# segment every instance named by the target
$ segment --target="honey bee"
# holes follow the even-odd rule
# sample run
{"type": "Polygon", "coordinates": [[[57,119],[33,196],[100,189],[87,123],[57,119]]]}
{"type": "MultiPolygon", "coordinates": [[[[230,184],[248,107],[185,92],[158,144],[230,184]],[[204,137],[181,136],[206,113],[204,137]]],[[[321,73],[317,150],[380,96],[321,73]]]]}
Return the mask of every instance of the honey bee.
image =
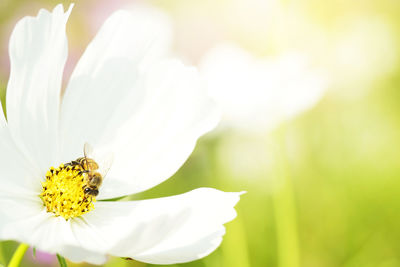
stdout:
{"type": "Polygon", "coordinates": [[[97,196],[99,193],[99,188],[102,184],[103,180],[111,165],[111,158],[103,164],[101,171],[99,165],[95,160],[90,157],[93,151],[92,147],[88,143],[84,143],[84,157],[80,157],[68,164],[71,165],[78,165],[84,170],[80,173],[85,175],[86,183],[83,188],[85,195],[92,196],[97,196]]]}

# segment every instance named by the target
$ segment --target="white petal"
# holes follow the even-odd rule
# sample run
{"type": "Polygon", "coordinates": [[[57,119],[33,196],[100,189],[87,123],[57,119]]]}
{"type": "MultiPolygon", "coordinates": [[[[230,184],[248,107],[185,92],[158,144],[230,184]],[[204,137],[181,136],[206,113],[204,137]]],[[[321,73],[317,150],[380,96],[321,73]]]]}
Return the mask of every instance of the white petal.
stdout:
{"type": "Polygon", "coordinates": [[[203,94],[197,72],[193,69],[186,68],[180,63],[173,61],[151,64],[154,54],[159,54],[158,35],[152,31],[163,27],[144,28],[146,23],[140,24],[127,12],[119,11],[109,18],[84,54],[72,76],[63,101],[61,113],[62,161],[68,161],[82,155],[83,143],[88,142],[97,147],[104,147],[106,143],[115,157],[113,166],[108,175],[98,199],[108,198],[138,192],[154,186],[171,176],[189,156],[198,137],[215,126],[218,116],[215,107],[203,94]],[[131,175],[126,175],[132,169],[131,175]]]}
{"type": "Polygon", "coordinates": [[[43,204],[38,196],[33,197],[21,195],[16,195],[0,192],[0,239],[5,240],[9,239],[24,242],[33,234],[32,230],[37,226],[37,222],[42,222],[46,217],[42,214],[43,204]]]}
{"type": "Polygon", "coordinates": [[[40,181],[42,179],[40,170],[34,165],[32,161],[21,153],[16,145],[6,124],[7,123],[2,124],[0,123],[0,194],[22,195],[37,196],[41,189],[40,181]]]}
{"type": "Polygon", "coordinates": [[[6,98],[8,123],[12,133],[15,137],[23,151],[37,162],[44,171],[56,161],[57,151],[57,133],[59,110],[59,102],[62,76],[67,54],[67,41],[65,31],[65,26],[72,7],[65,14],[62,5],[58,5],[51,13],[45,10],[41,10],[36,17],[26,17],[18,22],[11,36],[9,47],[11,69],[6,98]]]}
{"type": "Polygon", "coordinates": [[[58,253],[61,255],[71,261],[76,263],[85,262],[92,264],[100,265],[105,263],[107,260],[107,256],[103,254],[98,253],[91,251],[85,250],[84,248],[77,246],[64,246],[60,252],[58,253]]]}
{"type": "MultiPolygon", "coordinates": [[[[84,53],[73,73],[62,102],[61,117],[61,130],[63,145],[62,153],[64,160],[70,160],[74,157],[81,155],[84,142],[96,144],[113,129],[115,123],[121,123],[126,117],[117,118],[114,114],[114,110],[122,103],[127,104],[126,98],[135,86],[139,69],[144,67],[160,56],[166,53],[169,46],[171,31],[165,18],[157,13],[136,10],[136,12],[119,11],[113,14],[104,24],[99,32],[84,53]]],[[[143,92],[135,92],[140,95],[143,92]]]]}
{"type": "Polygon", "coordinates": [[[227,193],[209,188],[202,188],[177,196],[148,200],[125,202],[97,202],[94,211],[73,220],[72,227],[76,237],[80,239],[82,246],[89,250],[95,250],[117,256],[124,257],[129,257],[145,262],[159,264],[168,264],[184,262],[195,260],[205,256],[212,252],[220,243],[225,232],[223,224],[233,219],[237,215],[233,207],[238,202],[240,193],[227,193]]]}
{"type": "Polygon", "coordinates": [[[71,229],[70,221],[66,221],[61,217],[56,217],[52,214],[45,211],[42,202],[38,196],[35,197],[6,195],[0,193],[0,240],[14,240],[28,244],[48,253],[58,253],[72,261],[77,262],[88,262],[94,264],[103,264],[106,260],[106,256],[95,251],[90,251],[82,248],[71,229]]]}
{"type": "Polygon", "coordinates": [[[134,193],[146,190],[158,184],[172,176],[184,162],[193,150],[197,139],[203,134],[215,127],[219,119],[219,113],[212,101],[204,95],[197,71],[193,68],[189,68],[176,61],[166,61],[153,66],[148,72],[140,76],[137,87],[123,105],[113,113],[117,117],[130,116],[129,120],[121,127],[112,126],[116,134],[109,147],[114,153],[114,162],[108,174],[100,191],[99,199],[110,198],[134,193]]]}

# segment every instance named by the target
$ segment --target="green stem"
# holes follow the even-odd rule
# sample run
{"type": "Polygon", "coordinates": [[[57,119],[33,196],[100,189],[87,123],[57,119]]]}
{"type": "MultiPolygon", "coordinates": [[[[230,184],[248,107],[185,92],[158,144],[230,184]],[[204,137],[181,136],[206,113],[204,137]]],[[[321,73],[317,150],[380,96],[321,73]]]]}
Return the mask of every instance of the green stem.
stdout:
{"type": "MultiPolygon", "coordinates": [[[[238,207],[236,207],[238,214],[234,221],[230,223],[227,227],[229,234],[224,235],[224,241],[222,244],[222,252],[223,256],[220,261],[221,261],[223,266],[227,266],[234,267],[238,266],[243,267],[249,267],[251,266],[248,253],[248,249],[247,238],[244,224],[240,217],[243,216],[238,209],[238,207]]],[[[210,159],[212,159],[213,169],[214,172],[213,175],[215,178],[213,181],[216,188],[222,188],[222,186],[219,186],[222,181],[222,177],[228,177],[227,170],[221,166],[218,162],[217,157],[217,144],[213,143],[211,148],[210,159]]],[[[209,258],[204,262],[206,266],[215,266],[218,264],[208,264],[209,258]]]]}
{"type": "Polygon", "coordinates": [[[17,267],[19,266],[22,259],[29,246],[27,244],[21,243],[17,249],[14,253],[8,265],[8,267],[17,267]]]}
{"type": "Polygon", "coordinates": [[[60,265],[60,267],[67,267],[67,265],[66,261],[64,257],[58,254],[57,253],[57,258],[60,265]]]}
{"type": "Polygon", "coordinates": [[[223,266],[238,267],[250,267],[251,265],[248,254],[247,239],[244,226],[240,216],[237,216],[234,221],[229,224],[228,228],[230,233],[224,236],[224,241],[222,245],[222,250],[224,262],[223,266]]]}
{"type": "Polygon", "coordinates": [[[289,171],[289,164],[286,153],[285,135],[286,131],[284,129],[278,137],[278,145],[275,152],[276,160],[276,168],[277,188],[273,195],[273,201],[276,225],[276,229],[278,250],[278,266],[283,267],[300,267],[300,255],[297,224],[297,218],[294,191],[292,178],[289,171]]]}

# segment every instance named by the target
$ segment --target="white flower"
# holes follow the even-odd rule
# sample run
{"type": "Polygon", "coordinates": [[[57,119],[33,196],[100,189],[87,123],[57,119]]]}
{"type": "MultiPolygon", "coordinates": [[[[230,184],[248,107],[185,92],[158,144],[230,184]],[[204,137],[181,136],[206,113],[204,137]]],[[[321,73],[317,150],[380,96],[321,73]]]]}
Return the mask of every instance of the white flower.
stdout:
{"type": "Polygon", "coordinates": [[[378,79],[395,71],[399,57],[397,50],[397,44],[395,38],[395,33],[392,32],[389,25],[383,20],[368,16],[365,18],[353,18],[344,22],[341,28],[335,32],[329,41],[329,46],[324,48],[323,52],[328,61],[327,64],[331,69],[333,80],[336,88],[343,89],[340,95],[346,97],[358,97],[366,92],[369,87],[378,79]]]}
{"type": "MultiPolygon", "coordinates": [[[[150,188],[169,178],[182,164],[193,150],[197,138],[214,127],[218,120],[218,113],[213,103],[202,94],[196,71],[174,60],[161,60],[166,51],[162,40],[154,28],[145,28],[128,13],[121,11],[115,13],[107,20],[76,66],[61,102],[60,97],[62,76],[67,54],[66,24],[71,8],[66,13],[60,4],[51,12],[42,9],[36,17],[25,17],[17,24],[10,39],[10,51],[11,70],[7,93],[7,119],[0,113],[0,240],[10,239],[30,244],[40,250],[52,253],[58,253],[73,261],[84,261],[96,264],[104,263],[108,254],[156,264],[165,264],[191,261],[209,254],[220,244],[224,230],[223,224],[233,219],[236,214],[233,207],[239,199],[240,193],[227,193],[209,188],[201,188],[181,195],[157,199],[122,202],[102,202],[102,200],[139,192],[150,188]],[[93,205],[94,209],[74,218],[66,208],[57,216],[51,211],[46,210],[50,196],[45,194],[43,183],[47,174],[54,186],[74,187],[64,180],[62,185],[55,183],[56,178],[67,177],[72,172],[62,165],[83,156],[83,146],[86,141],[91,144],[99,151],[111,152],[114,156],[113,164],[102,185],[97,200],[93,197],[86,207],[93,205]],[[58,167],[59,172],[49,172],[51,166],[58,167]]],[[[77,205],[74,199],[66,199],[62,193],[57,193],[52,200],[56,208],[66,205],[72,209],[77,205]]],[[[86,179],[86,173],[80,173],[77,177],[86,179]]]]}
{"type": "Polygon", "coordinates": [[[323,95],[326,88],[325,80],[321,73],[310,69],[305,56],[298,53],[288,53],[275,58],[258,59],[246,51],[234,44],[220,44],[208,52],[201,62],[200,67],[206,81],[209,95],[222,107],[225,125],[232,126],[238,129],[253,132],[263,132],[271,129],[283,121],[289,119],[314,105],[323,95]]]}

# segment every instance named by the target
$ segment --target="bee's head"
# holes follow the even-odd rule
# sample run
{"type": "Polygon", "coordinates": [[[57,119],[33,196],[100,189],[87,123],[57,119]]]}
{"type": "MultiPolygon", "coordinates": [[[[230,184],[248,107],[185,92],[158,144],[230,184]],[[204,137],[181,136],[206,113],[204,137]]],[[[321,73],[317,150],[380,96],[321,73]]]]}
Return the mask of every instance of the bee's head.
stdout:
{"type": "Polygon", "coordinates": [[[84,190],[84,192],[86,195],[97,196],[99,193],[98,189],[94,188],[86,187],[84,190]]]}

